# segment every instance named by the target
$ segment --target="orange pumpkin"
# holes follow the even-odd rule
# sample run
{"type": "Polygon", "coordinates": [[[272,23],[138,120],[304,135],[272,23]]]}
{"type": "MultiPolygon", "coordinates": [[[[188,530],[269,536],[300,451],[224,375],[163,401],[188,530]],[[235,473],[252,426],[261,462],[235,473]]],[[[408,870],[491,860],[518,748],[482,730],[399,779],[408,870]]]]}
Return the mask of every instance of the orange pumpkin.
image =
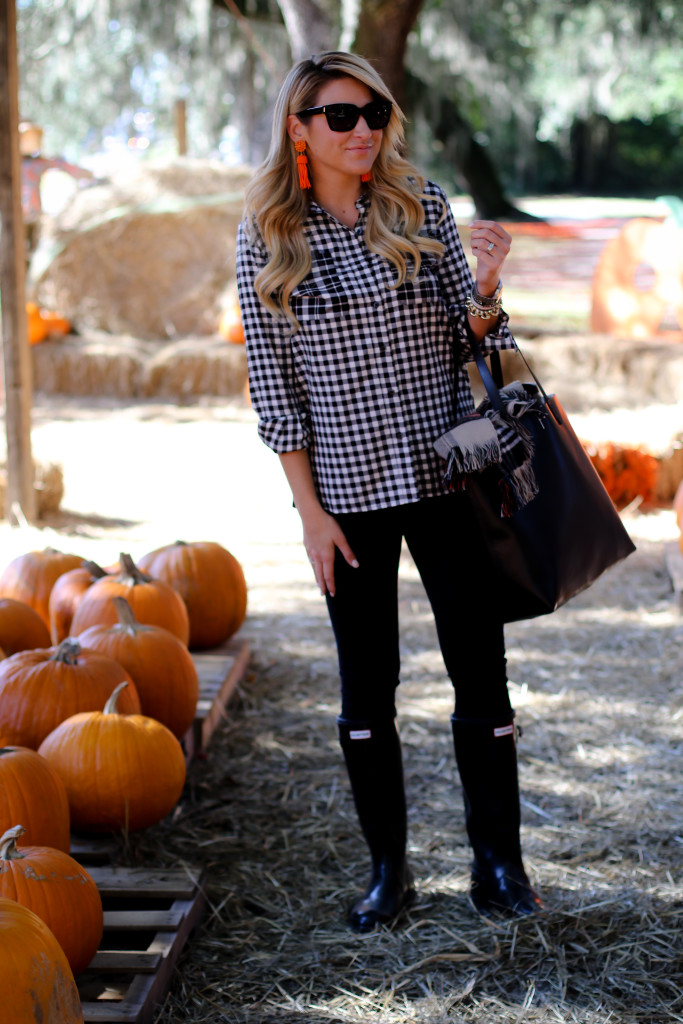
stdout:
{"type": "Polygon", "coordinates": [[[240,307],[238,302],[234,300],[225,310],[220,318],[219,327],[219,332],[224,339],[234,344],[245,344],[245,337],[240,307]]]}
{"type": "Polygon", "coordinates": [[[32,551],[16,557],[6,567],[0,577],[0,597],[11,598],[26,603],[40,615],[49,631],[50,626],[49,613],[49,599],[51,590],[59,576],[83,563],[83,559],[77,555],[67,554],[51,548],[47,548],[42,551],[32,551]]]}
{"type": "Polygon", "coordinates": [[[0,895],[14,900],[36,913],[52,931],[67,957],[74,976],[80,974],[88,965],[97,951],[103,935],[103,913],[101,896],[95,883],[86,870],[68,854],[47,846],[29,845],[17,849],[17,839],[27,831],[19,824],[7,830],[0,838],[0,895]]]}
{"type": "Polygon", "coordinates": [[[70,629],[71,636],[78,636],[92,625],[114,625],[117,621],[117,614],[111,598],[115,596],[124,597],[131,607],[137,620],[141,623],[163,627],[176,636],[187,646],[190,630],[188,612],[182,597],[172,586],[162,580],[147,575],[136,566],[129,554],[122,553],[120,557],[121,571],[117,576],[106,576],[96,581],[86,591],[75,610],[70,629]]]}
{"type": "Polygon", "coordinates": [[[239,562],[227,549],[215,542],[187,542],[179,541],[149,552],[139,560],[140,567],[158,579],[164,580],[175,588],[183,598],[188,610],[190,626],[189,647],[193,650],[215,647],[224,642],[240,628],[246,616],[247,600],[247,587],[243,571],[239,562]]]}
{"type": "Polygon", "coordinates": [[[19,651],[50,646],[50,634],[42,618],[34,609],[24,602],[9,598],[0,598],[0,646],[7,657],[19,651]]]}
{"type": "Polygon", "coordinates": [[[55,647],[20,652],[0,662],[0,733],[13,744],[36,749],[48,733],[65,719],[78,712],[99,709],[122,680],[129,682],[129,688],[121,701],[122,712],[133,713],[140,711],[139,698],[133,682],[125,669],[112,659],[97,652],[82,649],[76,640],[71,636],[55,647]]]}
{"type": "Polygon", "coordinates": [[[0,897],[0,991],[2,995],[2,1014],[6,1021],[24,1024],[83,1024],[83,1014],[78,991],[67,958],[49,927],[32,911],[13,900],[0,897]]]}
{"type": "Polygon", "coordinates": [[[77,637],[81,645],[111,657],[125,668],[134,682],[139,694],[142,714],[156,719],[164,724],[178,739],[185,735],[194,718],[199,694],[199,682],[195,664],[185,644],[167,630],[157,626],[138,623],[130,606],[124,598],[114,596],[113,601],[119,622],[112,626],[92,626],[77,637]]]}
{"type": "Polygon", "coordinates": [[[185,759],[179,740],[161,723],[147,716],[118,714],[117,699],[126,684],[121,684],[114,692],[101,712],[87,712],[75,715],[60,724],[41,744],[39,751],[61,776],[67,790],[73,827],[80,830],[97,833],[121,830],[136,831],[157,823],[173,810],[182,793],[186,775],[185,759]]]}
{"type": "Polygon", "coordinates": [[[55,583],[50,594],[48,605],[50,624],[50,639],[53,644],[58,644],[69,635],[69,631],[75,610],[86,590],[98,579],[107,575],[106,571],[92,561],[87,561],[81,566],[62,574],[55,583]]]}
{"type": "Polygon", "coordinates": [[[70,820],[67,794],[60,777],[44,758],[32,749],[14,746],[2,746],[0,750],[0,834],[18,820],[27,828],[31,843],[40,846],[50,846],[67,854],[70,850],[70,820]]]}
{"type": "Polygon", "coordinates": [[[43,320],[40,310],[36,303],[32,302],[26,302],[26,312],[28,339],[30,345],[38,344],[46,339],[48,333],[47,326],[43,320]]]}

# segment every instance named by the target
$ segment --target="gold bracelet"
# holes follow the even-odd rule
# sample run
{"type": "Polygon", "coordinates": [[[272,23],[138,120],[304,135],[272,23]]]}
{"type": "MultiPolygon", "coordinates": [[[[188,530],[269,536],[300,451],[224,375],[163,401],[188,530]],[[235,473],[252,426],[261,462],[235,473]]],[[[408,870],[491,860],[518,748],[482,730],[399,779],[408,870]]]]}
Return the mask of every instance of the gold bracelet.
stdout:
{"type": "Polygon", "coordinates": [[[500,296],[496,301],[494,305],[486,306],[479,305],[470,293],[466,300],[466,307],[469,313],[476,318],[487,320],[499,316],[501,307],[500,296]]]}

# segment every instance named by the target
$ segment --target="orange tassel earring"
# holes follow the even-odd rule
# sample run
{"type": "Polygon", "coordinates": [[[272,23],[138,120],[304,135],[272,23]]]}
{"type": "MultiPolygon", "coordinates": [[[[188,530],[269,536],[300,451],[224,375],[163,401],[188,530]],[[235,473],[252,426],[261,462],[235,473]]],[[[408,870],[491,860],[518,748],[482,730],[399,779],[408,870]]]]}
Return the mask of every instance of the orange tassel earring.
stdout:
{"type": "Polygon", "coordinates": [[[304,140],[298,140],[295,144],[295,149],[297,153],[297,161],[300,189],[307,189],[311,187],[310,180],[308,174],[308,160],[305,152],[306,144],[304,140]]]}
{"type": "Polygon", "coordinates": [[[370,171],[361,175],[361,181],[364,183],[370,182],[372,178],[372,174],[370,171]]]}

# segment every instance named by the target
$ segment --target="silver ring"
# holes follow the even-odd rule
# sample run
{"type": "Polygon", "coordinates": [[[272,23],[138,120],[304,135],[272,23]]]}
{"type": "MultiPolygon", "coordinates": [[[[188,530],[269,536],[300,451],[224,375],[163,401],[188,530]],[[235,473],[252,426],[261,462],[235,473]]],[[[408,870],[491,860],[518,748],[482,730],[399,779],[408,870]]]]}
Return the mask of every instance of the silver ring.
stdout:
{"type": "Polygon", "coordinates": [[[491,252],[495,247],[495,244],[492,240],[487,247],[487,252],[491,252]]]}

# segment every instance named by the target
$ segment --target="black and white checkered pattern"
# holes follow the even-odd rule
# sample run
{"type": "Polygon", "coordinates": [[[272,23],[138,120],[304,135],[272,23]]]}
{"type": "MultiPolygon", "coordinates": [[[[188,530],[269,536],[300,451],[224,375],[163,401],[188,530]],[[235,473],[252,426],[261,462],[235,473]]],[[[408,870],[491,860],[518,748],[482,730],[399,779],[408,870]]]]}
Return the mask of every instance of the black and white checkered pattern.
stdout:
{"type": "MultiPolygon", "coordinates": [[[[444,258],[424,257],[417,281],[394,288],[395,268],[364,244],[369,197],[358,199],[359,218],[351,230],[312,202],[305,229],[312,253],[313,269],[292,293],[292,307],[301,327],[294,333],[286,318],[276,319],[259,303],[253,288],[254,277],[269,259],[261,239],[250,244],[243,224],[238,231],[237,280],[246,341],[251,395],[262,440],[278,453],[307,448],[321,504],[331,513],[366,511],[402,504],[445,493],[443,461],[433,449],[434,441],[461,417],[475,411],[465,363],[472,358],[467,339],[465,302],[473,280],[444,191],[428,182],[424,231],[444,242],[444,258]]],[[[514,347],[504,314],[482,344],[482,350],[514,347]]]]}

